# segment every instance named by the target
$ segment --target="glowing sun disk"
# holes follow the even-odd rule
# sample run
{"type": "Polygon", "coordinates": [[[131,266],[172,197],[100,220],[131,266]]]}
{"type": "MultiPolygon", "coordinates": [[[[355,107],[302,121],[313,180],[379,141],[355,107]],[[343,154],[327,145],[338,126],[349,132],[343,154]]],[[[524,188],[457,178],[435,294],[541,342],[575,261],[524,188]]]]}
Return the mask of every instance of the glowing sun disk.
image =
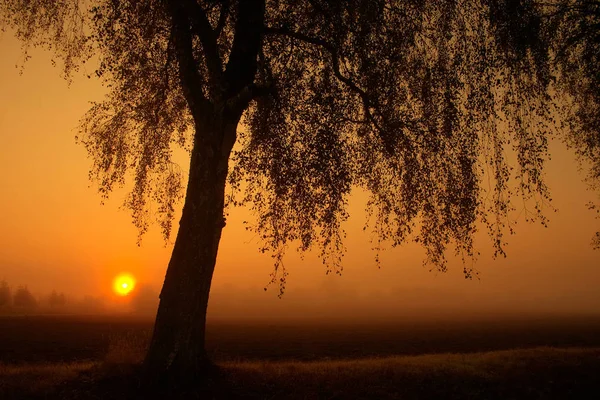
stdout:
{"type": "Polygon", "coordinates": [[[132,275],[123,273],[117,276],[114,280],[113,285],[113,289],[115,293],[121,296],[125,296],[133,290],[135,286],[135,279],[132,275]]]}

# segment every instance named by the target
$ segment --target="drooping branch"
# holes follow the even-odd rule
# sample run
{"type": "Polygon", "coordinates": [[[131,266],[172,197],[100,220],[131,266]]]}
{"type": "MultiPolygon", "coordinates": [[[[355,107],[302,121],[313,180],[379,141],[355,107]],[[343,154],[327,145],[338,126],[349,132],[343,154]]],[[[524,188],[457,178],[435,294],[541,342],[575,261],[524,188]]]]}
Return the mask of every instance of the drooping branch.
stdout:
{"type": "Polygon", "coordinates": [[[554,10],[550,13],[546,13],[542,12],[541,16],[547,17],[551,17],[569,12],[579,12],[583,14],[587,14],[600,15],[600,1],[580,1],[574,4],[568,1],[563,0],[559,0],[554,2],[535,2],[535,5],[544,9],[554,10]]]}
{"type": "Polygon", "coordinates": [[[351,91],[355,93],[360,97],[367,120],[372,123],[379,132],[383,132],[383,130],[374,116],[371,110],[374,106],[371,101],[367,92],[361,88],[350,78],[346,77],[341,73],[339,56],[337,48],[332,44],[321,38],[317,38],[309,36],[300,32],[293,31],[285,27],[276,28],[272,27],[265,27],[265,34],[270,35],[280,35],[295,39],[303,42],[315,45],[324,49],[330,54],[332,61],[332,69],[336,78],[347,86],[351,91]]]}

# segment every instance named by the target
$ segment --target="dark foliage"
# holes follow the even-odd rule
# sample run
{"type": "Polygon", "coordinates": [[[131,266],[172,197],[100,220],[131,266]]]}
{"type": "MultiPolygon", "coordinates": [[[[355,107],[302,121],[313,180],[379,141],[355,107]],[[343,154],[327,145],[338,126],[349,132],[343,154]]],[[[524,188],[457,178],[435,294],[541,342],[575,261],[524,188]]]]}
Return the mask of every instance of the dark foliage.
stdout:
{"type": "Polygon", "coordinates": [[[11,305],[11,291],[6,281],[5,282],[4,280],[0,282],[0,307],[7,306],[11,305]]]}
{"type": "Polygon", "coordinates": [[[96,1],[89,8],[76,1],[10,1],[2,7],[2,26],[14,28],[26,45],[50,45],[63,60],[67,76],[92,56],[100,56],[96,73],[111,89],[106,101],[94,105],[82,122],[82,140],[94,162],[91,174],[103,196],[125,181],[129,170],[133,173],[134,188],[127,202],[141,234],[156,215],[167,238],[177,202],[182,197],[181,170],[170,161],[173,145],[190,146],[195,132],[186,90],[196,90],[203,99],[218,105],[248,89],[252,94],[229,180],[232,189],[243,196],[230,195],[230,203],[247,203],[257,214],[256,228],[263,240],[263,250],[274,253],[277,273],[285,249],[293,242],[303,251],[318,246],[329,271],[340,272],[347,199],[352,188],[360,187],[372,193],[369,208],[376,250],[386,243],[397,245],[412,237],[427,249],[427,261],[445,271],[445,250],[452,241],[462,256],[473,257],[473,237],[478,220],[486,221],[498,255],[503,253],[504,233],[512,229],[509,216],[513,191],[534,202],[533,216],[545,221],[540,209],[550,198],[542,176],[553,125],[552,100],[564,92],[573,95],[573,112],[568,113],[568,138],[584,158],[593,160],[592,177],[598,178],[598,20],[598,2],[569,1],[541,2],[530,0],[432,1],[266,2],[261,46],[246,53],[230,53],[245,19],[238,18],[244,5],[229,1],[181,2],[189,22],[189,44],[197,74],[196,88],[182,87],[171,13],[163,1],[96,1]],[[254,75],[242,76],[236,68],[254,62],[254,75]],[[516,164],[508,163],[514,149],[516,164]]]}
{"type": "Polygon", "coordinates": [[[34,309],[37,305],[37,301],[26,286],[19,286],[15,292],[13,298],[13,302],[14,307],[26,309],[34,309]]]}

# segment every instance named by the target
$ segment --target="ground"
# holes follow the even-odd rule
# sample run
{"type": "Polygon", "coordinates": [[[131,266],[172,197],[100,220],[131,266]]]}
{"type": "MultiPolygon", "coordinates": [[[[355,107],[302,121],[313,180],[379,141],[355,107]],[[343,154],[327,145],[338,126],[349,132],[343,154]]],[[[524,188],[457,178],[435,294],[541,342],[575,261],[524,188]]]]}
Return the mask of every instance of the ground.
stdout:
{"type": "MultiPolygon", "coordinates": [[[[596,382],[600,372],[600,317],[541,317],[525,316],[458,320],[454,318],[410,319],[364,323],[335,321],[210,321],[208,328],[207,348],[219,371],[193,387],[178,391],[181,398],[320,399],[420,399],[435,398],[458,399],[495,399],[600,398],[600,385],[596,382]]],[[[173,398],[175,393],[144,392],[139,383],[139,366],[151,329],[151,321],[124,317],[11,316],[0,318],[0,399],[84,399],[173,398]]]]}

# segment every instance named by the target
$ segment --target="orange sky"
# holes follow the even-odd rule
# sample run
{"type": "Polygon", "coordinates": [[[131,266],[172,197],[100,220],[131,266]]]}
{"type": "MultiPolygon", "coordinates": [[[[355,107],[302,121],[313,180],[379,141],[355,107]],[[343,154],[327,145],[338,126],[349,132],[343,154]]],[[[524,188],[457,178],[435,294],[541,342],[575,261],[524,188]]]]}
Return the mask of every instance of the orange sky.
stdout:
{"type": "MultiPolygon", "coordinates": [[[[310,253],[302,260],[291,252],[284,262],[290,273],[284,300],[277,300],[275,287],[265,293],[262,289],[268,281],[272,265],[270,257],[257,252],[258,245],[240,223],[249,217],[244,209],[232,210],[223,234],[210,304],[211,315],[282,315],[299,313],[303,315],[388,315],[423,309],[489,310],[504,309],[574,311],[600,311],[600,251],[593,251],[590,244],[593,233],[600,228],[600,223],[584,205],[598,196],[587,191],[572,155],[555,142],[547,177],[558,213],[551,213],[549,229],[519,222],[517,235],[509,238],[508,259],[493,261],[488,239],[483,235],[477,242],[482,255],[476,264],[481,280],[465,281],[459,260],[451,260],[447,274],[431,273],[421,265],[423,251],[412,243],[383,254],[381,270],[375,267],[367,233],[362,232],[364,199],[356,194],[351,202],[343,277],[326,276],[323,265],[310,253]]],[[[0,280],[4,279],[14,286],[26,283],[36,293],[46,293],[54,289],[75,295],[91,294],[112,299],[111,287],[114,276],[122,270],[137,276],[138,284],[151,285],[159,289],[173,244],[164,245],[156,226],[144,238],[141,248],[136,246],[137,233],[126,211],[118,210],[126,191],[116,191],[105,205],[100,205],[100,198],[87,177],[90,162],[83,147],[75,144],[76,125],[91,100],[101,100],[103,90],[98,82],[77,76],[70,88],[59,76],[59,70],[51,67],[49,54],[36,50],[21,75],[15,65],[22,62],[19,44],[7,33],[0,40],[0,208],[0,280]]]]}

